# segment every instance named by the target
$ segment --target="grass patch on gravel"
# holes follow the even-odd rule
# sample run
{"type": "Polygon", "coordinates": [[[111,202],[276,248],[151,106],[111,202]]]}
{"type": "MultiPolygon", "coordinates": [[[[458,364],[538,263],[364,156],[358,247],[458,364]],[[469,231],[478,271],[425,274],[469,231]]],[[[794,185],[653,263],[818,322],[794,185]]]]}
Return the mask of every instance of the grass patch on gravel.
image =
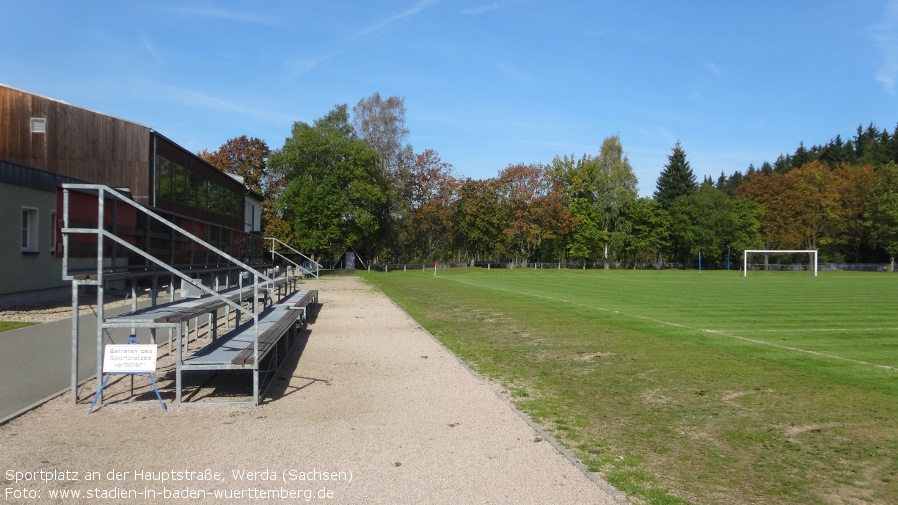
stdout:
{"type": "Polygon", "coordinates": [[[16,322],[0,321],[0,332],[12,330],[32,325],[32,323],[22,322],[16,322]]]}
{"type": "Polygon", "coordinates": [[[363,274],[363,278],[379,288],[478,372],[504,385],[515,404],[576,454],[581,461],[615,487],[648,503],[819,504],[857,503],[898,504],[898,325],[893,314],[898,300],[897,277],[885,274],[837,273],[752,273],[745,279],[735,272],[631,271],[497,270],[469,269],[434,273],[404,272],[363,274]]]}

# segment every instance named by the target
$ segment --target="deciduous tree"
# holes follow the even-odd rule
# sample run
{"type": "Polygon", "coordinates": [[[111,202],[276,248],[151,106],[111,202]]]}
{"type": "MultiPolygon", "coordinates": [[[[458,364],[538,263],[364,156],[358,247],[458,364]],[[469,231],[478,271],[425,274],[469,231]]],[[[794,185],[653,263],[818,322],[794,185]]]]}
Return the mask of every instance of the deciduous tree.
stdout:
{"type": "Polygon", "coordinates": [[[690,263],[701,252],[704,258],[714,261],[724,261],[728,249],[740,251],[761,246],[760,221],[753,202],[746,200],[735,200],[710,184],[702,184],[694,195],[682,196],[673,202],[670,212],[671,220],[670,228],[671,234],[676,237],[678,259],[684,263],[690,263]]]}
{"type": "Polygon", "coordinates": [[[516,249],[515,254],[519,253],[522,261],[528,261],[544,240],[551,239],[567,233],[570,223],[570,216],[566,208],[562,205],[560,195],[554,186],[552,174],[548,167],[541,165],[516,164],[510,165],[500,172],[499,176],[501,192],[507,211],[507,222],[504,233],[516,249]]]}
{"type": "Polygon", "coordinates": [[[608,241],[608,232],[605,228],[605,215],[603,207],[597,202],[599,165],[593,157],[585,155],[578,159],[567,155],[553,159],[552,171],[564,204],[571,215],[571,230],[567,238],[567,251],[570,256],[588,261],[596,259],[608,241]]]}
{"type": "Polygon", "coordinates": [[[895,271],[895,261],[898,254],[898,166],[893,161],[880,168],[877,172],[875,181],[872,185],[866,201],[865,223],[869,230],[871,241],[874,245],[881,247],[891,258],[891,271],[895,271]]]}
{"type": "Polygon", "coordinates": [[[257,138],[250,138],[245,135],[227,140],[219,149],[213,152],[206,150],[201,151],[198,156],[223,171],[232,174],[242,177],[247,188],[263,196],[261,211],[261,229],[266,236],[273,236],[285,241],[289,239],[290,235],[285,235],[281,216],[276,211],[273,202],[286,185],[286,181],[277,171],[268,169],[268,158],[271,152],[267,143],[257,138]]]}
{"type": "Polygon", "coordinates": [[[598,157],[586,155],[576,160],[573,156],[553,159],[552,169],[566,205],[573,217],[572,231],[568,240],[568,251],[571,255],[585,260],[602,258],[607,269],[609,260],[617,259],[624,250],[624,244],[629,240],[630,224],[626,218],[625,209],[637,199],[637,179],[624,152],[618,136],[614,135],[603,140],[598,157]]]}
{"type": "Polygon", "coordinates": [[[422,259],[435,258],[439,249],[447,245],[451,234],[451,215],[459,183],[452,173],[453,168],[451,164],[443,162],[436,151],[428,149],[417,155],[414,163],[411,168],[410,186],[409,190],[411,215],[416,239],[422,259]]]}
{"type": "Polygon", "coordinates": [[[654,261],[658,253],[669,246],[669,236],[671,225],[669,213],[651,198],[638,198],[624,209],[625,218],[630,224],[630,232],[624,245],[624,259],[630,262],[635,267],[642,263],[650,263],[654,261]]]}
{"type": "Polygon", "coordinates": [[[506,222],[506,214],[500,193],[501,184],[498,178],[479,180],[469,178],[460,183],[458,190],[458,197],[455,203],[452,219],[456,246],[466,252],[468,257],[475,260],[493,260],[501,258],[507,250],[509,245],[503,232],[506,222]]]}
{"type": "Polygon", "coordinates": [[[834,239],[834,230],[840,229],[843,214],[840,196],[842,181],[822,161],[815,161],[783,174],[775,172],[769,174],[755,173],[738,190],[737,195],[750,198],[764,207],[761,230],[767,248],[780,249],[818,249],[832,243],[834,239]]]}
{"type": "Polygon", "coordinates": [[[276,203],[293,226],[296,235],[295,244],[300,250],[338,255],[351,245],[364,255],[371,257],[376,253],[376,235],[385,218],[386,198],[377,180],[379,172],[377,154],[355,135],[350,124],[346,105],[340,105],[311,125],[301,122],[294,123],[291,137],[287,138],[283,147],[271,155],[270,164],[283,172],[290,183],[276,203]]]}
{"type": "Polygon", "coordinates": [[[609,262],[612,258],[617,259],[629,237],[631,230],[631,225],[626,218],[625,209],[636,201],[638,194],[637,187],[638,181],[627,158],[623,153],[623,149],[618,136],[614,135],[605,139],[602,144],[599,155],[597,159],[596,202],[602,210],[603,226],[607,240],[603,247],[603,256],[606,270],[609,266],[609,262]]]}
{"type": "Polygon", "coordinates": [[[264,196],[271,196],[270,191],[276,183],[270,180],[267,168],[267,160],[271,151],[265,142],[257,138],[249,138],[244,135],[227,141],[216,151],[211,153],[206,150],[201,151],[198,156],[223,171],[242,177],[246,186],[250,189],[264,196]]]}
{"type": "Polygon", "coordinates": [[[383,100],[379,92],[375,92],[369,97],[361,99],[353,108],[353,123],[356,132],[364,142],[378,153],[380,167],[386,173],[394,173],[399,170],[402,161],[400,155],[405,147],[405,140],[409,134],[405,119],[406,109],[403,97],[391,96],[383,100]]]}
{"type": "Polygon", "coordinates": [[[784,175],[776,172],[754,172],[738,188],[736,194],[737,198],[745,198],[755,202],[760,206],[761,220],[760,230],[764,249],[787,249],[796,248],[801,240],[796,228],[792,226],[789,215],[779,213],[779,210],[788,206],[787,200],[794,198],[792,191],[788,185],[784,175]]]}
{"type": "Polygon", "coordinates": [[[862,165],[852,165],[841,163],[836,165],[832,171],[834,182],[837,186],[840,207],[839,211],[838,226],[832,230],[835,236],[835,244],[845,251],[845,259],[851,258],[855,262],[861,262],[860,254],[861,248],[867,240],[867,228],[864,223],[865,204],[875,177],[873,166],[868,164],[862,165]]]}
{"type": "Polygon", "coordinates": [[[378,182],[387,198],[387,218],[378,234],[379,248],[386,253],[398,254],[411,253],[414,232],[407,202],[408,195],[403,192],[408,186],[410,166],[416,161],[413,148],[405,142],[410,132],[406,125],[406,109],[403,97],[391,96],[385,99],[376,91],[369,97],[361,99],[353,108],[352,121],[355,131],[366,144],[378,153],[378,166],[380,170],[378,182]]]}

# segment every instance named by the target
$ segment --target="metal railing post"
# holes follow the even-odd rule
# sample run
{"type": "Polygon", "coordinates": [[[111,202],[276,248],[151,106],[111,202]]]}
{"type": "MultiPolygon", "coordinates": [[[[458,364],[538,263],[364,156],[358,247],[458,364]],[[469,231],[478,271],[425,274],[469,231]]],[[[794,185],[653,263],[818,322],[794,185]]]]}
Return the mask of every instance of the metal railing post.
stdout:
{"type": "Polygon", "coordinates": [[[97,400],[101,408],[103,406],[102,389],[99,387],[102,381],[103,349],[103,334],[104,330],[103,326],[104,316],[104,293],[103,256],[103,250],[105,206],[105,193],[101,187],[98,192],[98,209],[97,258],[97,287],[97,322],[96,320],[97,343],[96,380],[98,389],[97,400]]]}

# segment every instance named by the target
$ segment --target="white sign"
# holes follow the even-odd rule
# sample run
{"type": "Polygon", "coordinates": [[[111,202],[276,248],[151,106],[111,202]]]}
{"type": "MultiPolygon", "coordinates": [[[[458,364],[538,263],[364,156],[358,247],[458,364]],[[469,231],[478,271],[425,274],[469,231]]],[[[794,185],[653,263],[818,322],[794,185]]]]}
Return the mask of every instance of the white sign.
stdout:
{"type": "Polygon", "coordinates": [[[150,373],[155,372],[157,359],[157,345],[126,344],[124,345],[107,345],[104,352],[103,373],[121,373],[125,372],[134,373],[150,373]]]}

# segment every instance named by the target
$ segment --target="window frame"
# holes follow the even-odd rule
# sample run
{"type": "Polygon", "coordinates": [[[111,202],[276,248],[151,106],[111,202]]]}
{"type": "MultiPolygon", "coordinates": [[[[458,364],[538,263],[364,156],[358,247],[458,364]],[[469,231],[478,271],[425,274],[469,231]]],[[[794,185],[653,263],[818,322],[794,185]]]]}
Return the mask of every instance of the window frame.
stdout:
{"type": "Polygon", "coordinates": [[[22,206],[22,231],[21,250],[22,254],[39,254],[39,209],[32,207],[22,206]]]}
{"type": "Polygon", "coordinates": [[[50,229],[50,254],[55,255],[57,243],[57,232],[56,211],[51,209],[50,214],[50,222],[51,220],[50,229]]]}

